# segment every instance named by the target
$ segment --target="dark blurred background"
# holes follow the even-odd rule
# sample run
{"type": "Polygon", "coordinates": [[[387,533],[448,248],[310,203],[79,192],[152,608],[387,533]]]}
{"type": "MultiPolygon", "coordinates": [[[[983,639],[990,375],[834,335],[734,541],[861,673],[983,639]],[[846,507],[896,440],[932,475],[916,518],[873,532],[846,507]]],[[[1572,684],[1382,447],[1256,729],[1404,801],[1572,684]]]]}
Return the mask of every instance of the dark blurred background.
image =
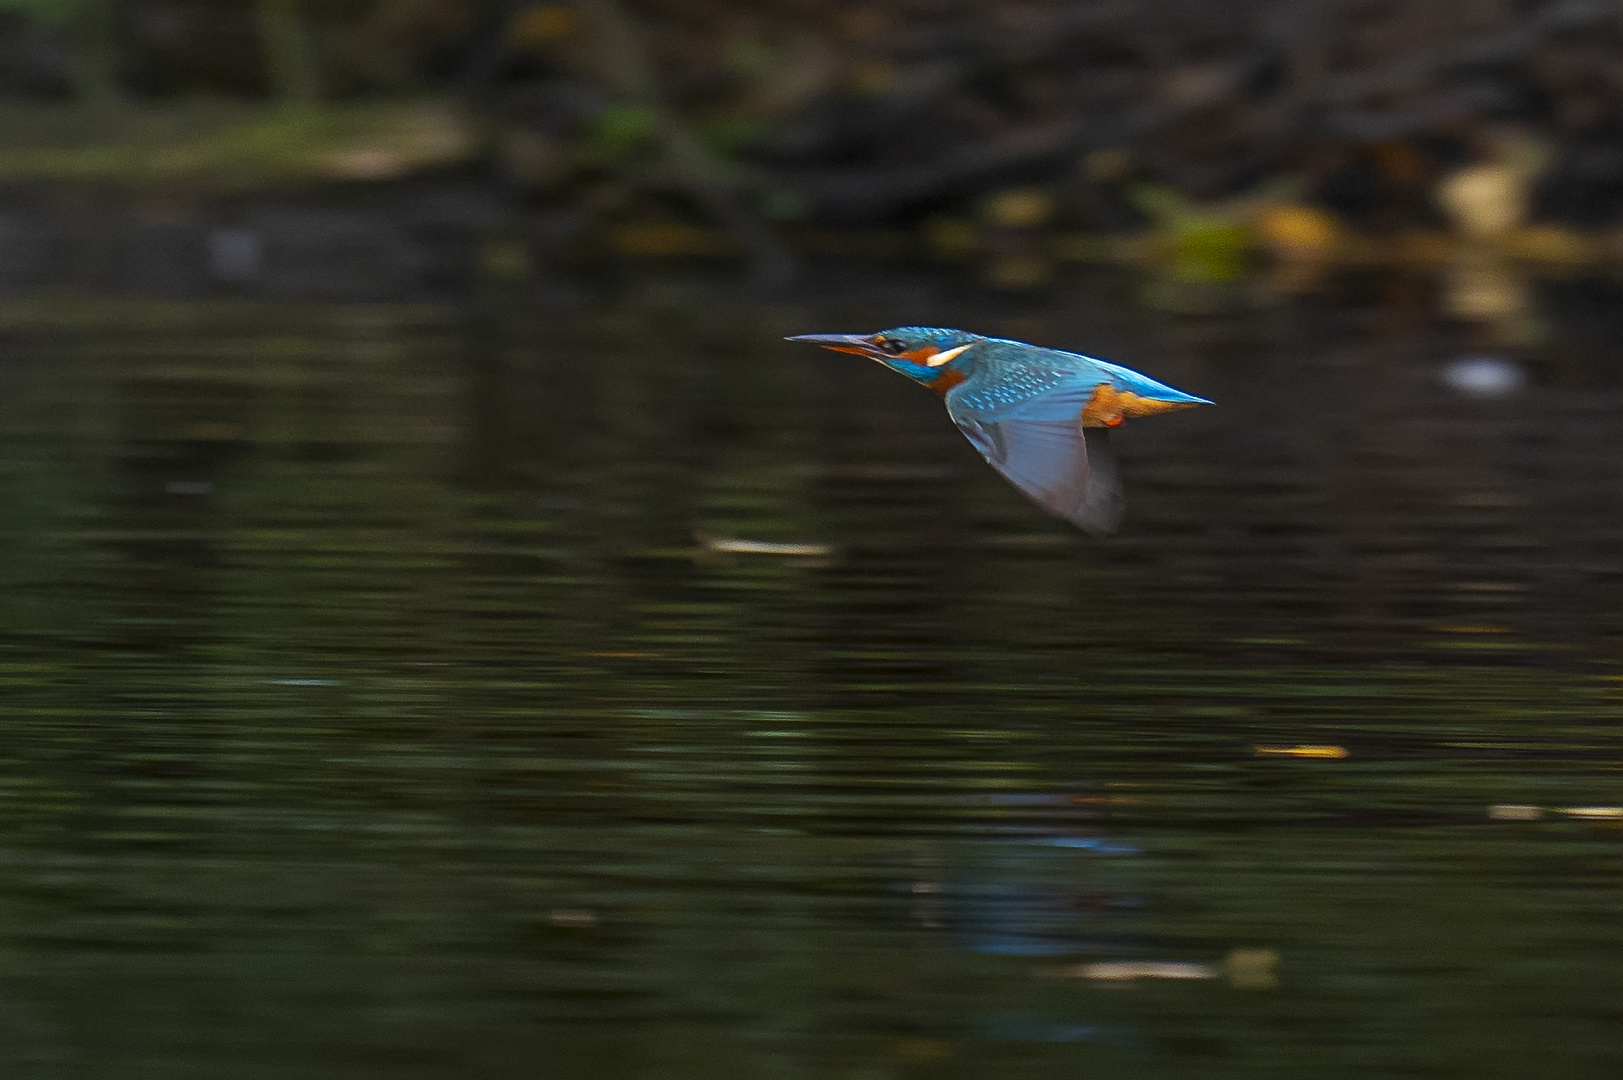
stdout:
{"type": "MultiPolygon", "coordinates": [[[[0,281],[31,282],[114,271],[97,255],[72,269],[70,232],[91,228],[100,243],[146,250],[125,273],[151,288],[274,279],[324,234],[314,292],[342,277],[340,248],[371,290],[445,284],[479,269],[518,273],[531,261],[579,270],[614,258],[746,258],[761,281],[782,284],[808,255],[971,261],[997,289],[1038,289],[1066,262],[1152,264],[1172,271],[1167,304],[1212,304],[1202,287],[1233,281],[1263,261],[1285,266],[1285,287],[1304,288],[1322,264],[1431,265],[1453,261],[1462,246],[1551,272],[1611,264],[1623,242],[1611,233],[1623,208],[1618,10],[1607,0],[1366,2],[835,2],[398,0],[5,0],[0,10],[0,181],[7,195],[0,281]],[[300,215],[284,205],[296,197],[325,207],[300,215]],[[265,262],[267,243],[289,253],[265,262]]],[[[1515,302],[1490,280],[1457,282],[1451,302],[1468,314],[1515,302]]]]}

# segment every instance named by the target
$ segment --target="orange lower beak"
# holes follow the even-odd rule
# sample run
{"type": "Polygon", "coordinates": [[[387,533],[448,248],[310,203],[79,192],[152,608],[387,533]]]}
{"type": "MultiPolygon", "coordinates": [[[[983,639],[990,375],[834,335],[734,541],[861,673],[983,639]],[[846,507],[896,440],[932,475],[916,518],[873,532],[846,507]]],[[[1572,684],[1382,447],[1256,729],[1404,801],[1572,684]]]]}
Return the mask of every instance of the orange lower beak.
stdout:
{"type": "Polygon", "coordinates": [[[840,335],[821,335],[813,334],[792,336],[785,340],[815,344],[831,350],[865,356],[874,356],[873,349],[870,337],[863,335],[848,334],[840,335]]]}

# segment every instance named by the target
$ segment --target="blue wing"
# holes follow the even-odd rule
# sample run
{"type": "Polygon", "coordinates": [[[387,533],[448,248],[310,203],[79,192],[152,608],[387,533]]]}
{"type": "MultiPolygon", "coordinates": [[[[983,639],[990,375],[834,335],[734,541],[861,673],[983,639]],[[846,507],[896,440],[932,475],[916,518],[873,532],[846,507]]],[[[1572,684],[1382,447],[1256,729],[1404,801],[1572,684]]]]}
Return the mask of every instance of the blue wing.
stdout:
{"type": "Polygon", "coordinates": [[[948,412],[962,433],[997,471],[1046,510],[1097,536],[1115,531],[1123,512],[1123,499],[1106,428],[1082,428],[1080,414],[1095,384],[1084,387],[1068,386],[998,413],[992,419],[955,405],[954,392],[948,392],[948,412]]]}

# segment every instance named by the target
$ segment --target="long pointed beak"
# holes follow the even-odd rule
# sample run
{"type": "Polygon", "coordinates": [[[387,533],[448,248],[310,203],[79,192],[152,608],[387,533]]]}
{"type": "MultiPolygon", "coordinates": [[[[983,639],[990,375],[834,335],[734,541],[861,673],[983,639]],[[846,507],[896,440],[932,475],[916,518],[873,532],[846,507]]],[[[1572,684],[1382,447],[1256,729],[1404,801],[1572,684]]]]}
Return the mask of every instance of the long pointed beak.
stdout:
{"type": "Polygon", "coordinates": [[[788,337],[784,340],[814,344],[833,350],[867,356],[873,354],[870,337],[866,335],[848,334],[808,334],[788,337]]]}

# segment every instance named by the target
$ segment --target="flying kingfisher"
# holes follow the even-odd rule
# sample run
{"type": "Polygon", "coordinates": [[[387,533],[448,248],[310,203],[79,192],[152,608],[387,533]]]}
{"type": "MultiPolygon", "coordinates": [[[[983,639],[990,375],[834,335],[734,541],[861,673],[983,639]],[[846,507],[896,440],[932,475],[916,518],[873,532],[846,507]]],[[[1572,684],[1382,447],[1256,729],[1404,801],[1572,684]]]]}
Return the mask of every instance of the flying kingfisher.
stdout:
{"type": "Polygon", "coordinates": [[[1109,430],[1129,418],[1211,404],[1123,367],[1083,355],[945,328],[902,327],[867,335],[801,335],[788,338],[874,359],[943,395],[950,418],[987,461],[1008,480],[1051,513],[1097,536],[1114,531],[1123,513],[1123,500],[1109,440],[1109,430]]]}

